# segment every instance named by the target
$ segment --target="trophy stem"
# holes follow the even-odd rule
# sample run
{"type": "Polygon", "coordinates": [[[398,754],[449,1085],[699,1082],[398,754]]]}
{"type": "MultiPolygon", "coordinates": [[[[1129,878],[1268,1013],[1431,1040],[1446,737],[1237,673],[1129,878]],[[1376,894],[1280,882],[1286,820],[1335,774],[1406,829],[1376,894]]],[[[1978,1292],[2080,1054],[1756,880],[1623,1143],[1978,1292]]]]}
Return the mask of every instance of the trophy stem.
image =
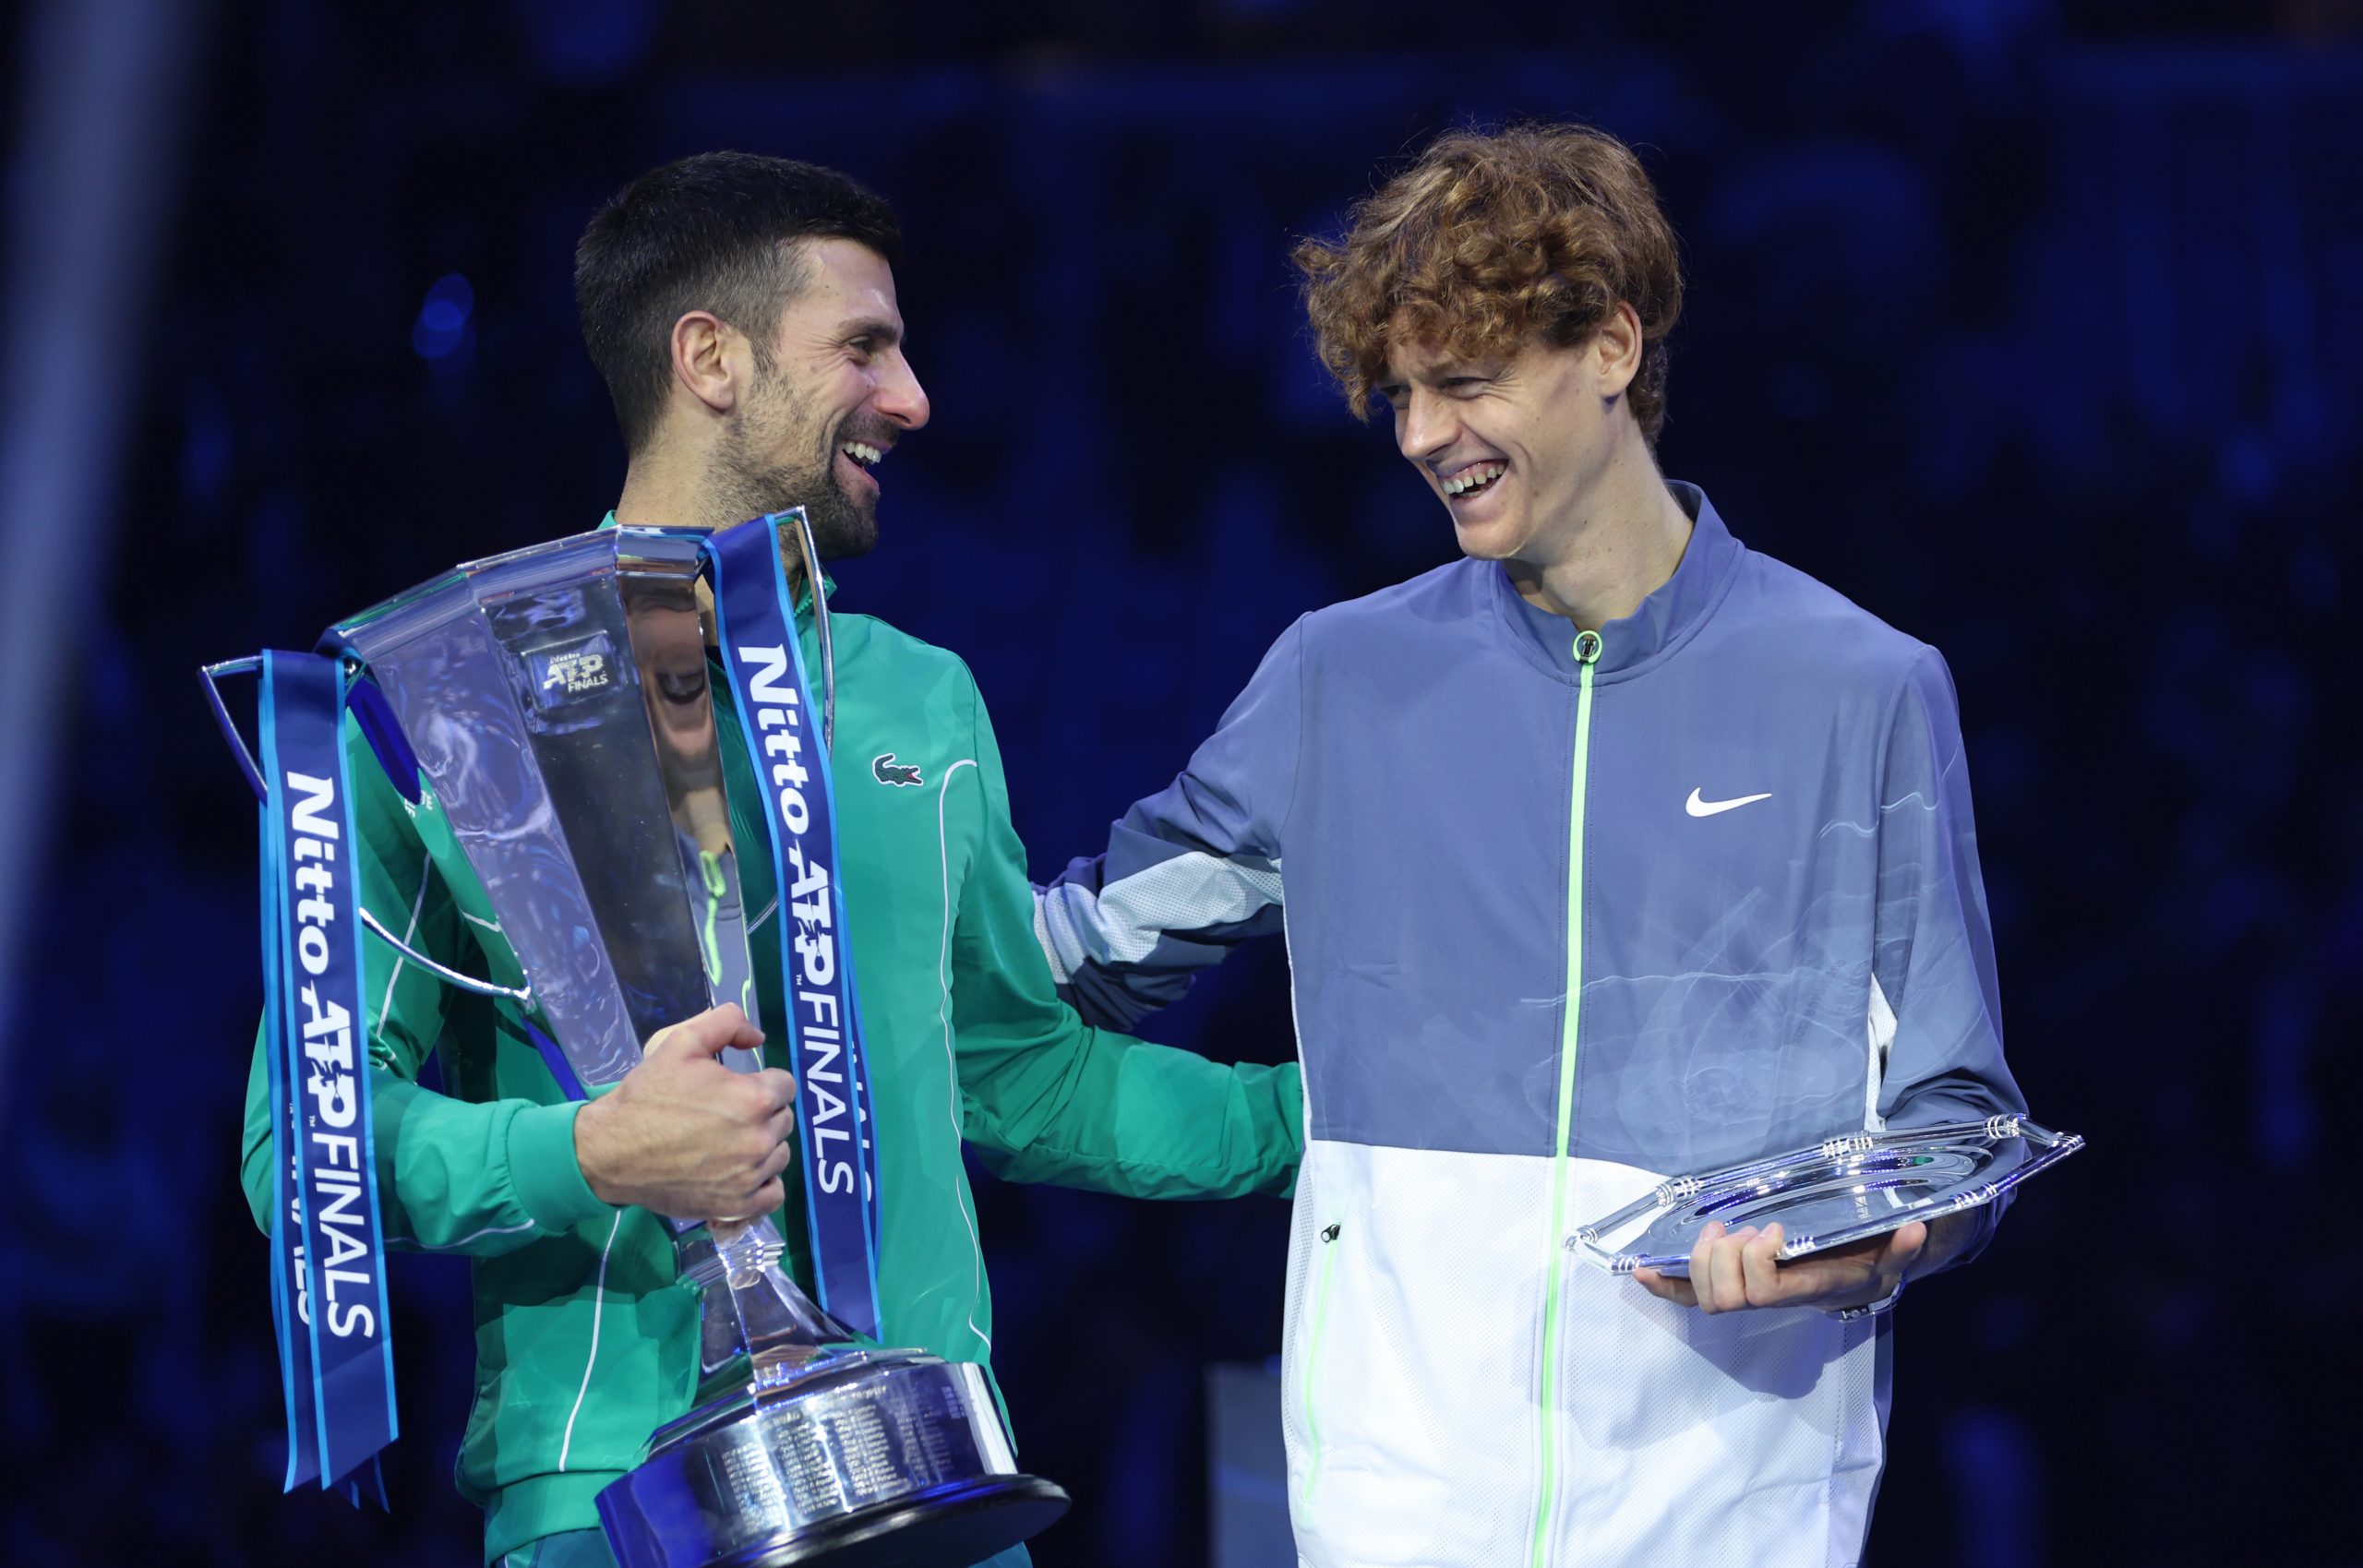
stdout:
{"type": "Polygon", "coordinates": [[[796,1371],[825,1353],[829,1346],[857,1343],[858,1335],[812,1301],[777,1264],[785,1246],[769,1218],[718,1223],[684,1231],[675,1239],[682,1277],[698,1287],[702,1298],[702,1373],[710,1377],[742,1354],[753,1362],[752,1392],[758,1394],[784,1384],[796,1371]]]}

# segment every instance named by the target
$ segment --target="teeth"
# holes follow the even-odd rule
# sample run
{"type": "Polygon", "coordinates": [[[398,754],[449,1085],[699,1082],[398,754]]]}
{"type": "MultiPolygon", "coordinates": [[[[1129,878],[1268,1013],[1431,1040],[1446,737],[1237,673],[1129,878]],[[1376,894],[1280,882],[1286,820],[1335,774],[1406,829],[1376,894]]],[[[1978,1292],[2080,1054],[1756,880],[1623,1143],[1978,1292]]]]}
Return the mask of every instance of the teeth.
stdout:
{"type": "Polygon", "coordinates": [[[850,442],[844,444],[841,449],[865,466],[873,466],[882,461],[884,454],[882,449],[863,443],[850,442]]]}
{"type": "Polygon", "coordinates": [[[1502,474],[1505,470],[1505,464],[1493,463],[1472,468],[1444,481],[1442,486],[1447,496],[1457,496],[1479,487],[1502,474]]]}

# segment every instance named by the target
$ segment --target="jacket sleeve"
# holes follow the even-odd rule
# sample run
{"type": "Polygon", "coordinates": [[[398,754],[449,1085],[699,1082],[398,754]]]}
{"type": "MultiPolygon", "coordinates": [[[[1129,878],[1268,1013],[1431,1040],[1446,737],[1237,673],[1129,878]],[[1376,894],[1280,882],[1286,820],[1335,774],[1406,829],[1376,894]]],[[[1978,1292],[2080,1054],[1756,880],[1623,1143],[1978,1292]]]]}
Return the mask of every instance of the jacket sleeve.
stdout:
{"type": "MultiPolygon", "coordinates": [[[[2023,1112],[2025,1104],[2004,1059],[1997,981],[1954,687],[1940,654],[1925,648],[1910,669],[1893,709],[1885,742],[1878,805],[1878,881],[1873,944],[1874,1031],[1890,1030],[1878,1103],[1884,1122],[1899,1130],[2023,1112]]],[[[1954,1261],[1966,1262],[1984,1247],[2000,1215],[1997,1204],[1979,1209],[1980,1234],[1954,1261]]]]}
{"type": "Polygon", "coordinates": [[[1295,788],[1301,730],[1301,677],[1305,622],[1301,618],[1268,652],[1251,681],[1172,785],[1134,806],[1113,827],[1108,850],[1097,857],[1078,859],[1037,896],[1037,933],[1063,996],[1093,1023],[1130,1029],[1145,1015],[1181,999],[1196,971],[1212,966],[1241,941],[1280,929],[1282,835],[1295,788]]]}
{"type": "MultiPolygon", "coordinates": [[[[414,1081],[441,1035],[450,1009],[447,987],[372,932],[364,940],[364,989],[369,1022],[371,1109],[383,1236],[389,1246],[492,1256],[613,1212],[592,1192],[575,1159],[572,1127],[578,1106],[516,1098],[474,1103],[438,1094],[414,1081]]],[[[354,784],[361,904],[412,945],[454,968],[464,968],[462,921],[409,817],[408,809],[352,724],[347,724],[348,773],[354,784]]],[[[258,1029],[246,1104],[241,1179],[254,1218],[268,1232],[274,1191],[268,1070],[258,1029]]]]}
{"type": "Polygon", "coordinates": [[[1139,1197],[1205,1198],[1289,1191],[1302,1148],[1301,1087],[1297,1065],[1220,1064],[1193,1053],[1088,1026],[1059,996],[1036,937],[1033,897],[1011,818],[1002,764],[989,719],[973,688],[973,765],[946,773],[945,790],[967,793],[982,821],[976,854],[963,883],[949,952],[949,997],[966,1134],[989,1169],[1006,1179],[1053,1182],[1139,1197]]]}

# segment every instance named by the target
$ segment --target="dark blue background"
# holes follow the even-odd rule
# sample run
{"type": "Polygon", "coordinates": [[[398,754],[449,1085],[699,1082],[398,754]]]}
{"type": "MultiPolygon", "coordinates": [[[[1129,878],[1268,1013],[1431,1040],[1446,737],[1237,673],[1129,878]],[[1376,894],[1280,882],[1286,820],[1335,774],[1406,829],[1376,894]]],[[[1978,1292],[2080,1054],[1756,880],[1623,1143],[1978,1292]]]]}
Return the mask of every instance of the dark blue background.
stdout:
{"type": "MultiPolygon", "coordinates": [[[[1301,0],[807,8],[597,0],[358,6],[225,0],[211,9],[154,299],[143,304],[117,527],[77,583],[66,726],[0,742],[54,750],[60,782],[0,1101],[0,1554],[11,1562],[472,1562],[479,1524],[448,1482],[469,1385],[464,1265],[405,1258],[394,1271],[404,1423],[390,1519],[277,1490],[282,1448],[260,1242],[234,1179],[256,996],[250,809],[188,683],[198,661],[307,641],[323,622],[455,561],[595,523],[622,475],[608,405],[573,330],[570,247],[600,196],[655,162],[724,145],[839,165],[898,203],[911,241],[900,293],[935,419],[886,469],[882,549],[842,571],[842,601],[964,653],[990,701],[1037,876],[1101,844],[1109,818],[1165,782],[1293,616],[1448,559],[1448,522],[1377,430],[1356,425],[1316,372],[1283,258],[1291,235],[1331,227],[1378,165],[1455,123],[1583,117],[1640,144],[1685,247],[1692,293],[1674,341],[1665,470],[1705,485],[1735,531],[1946,652],[1961,694],[2015,1070],[2041,1120],[2086,1131],[2093,1149],[2030,1192],[1977,1267],[1916,1290],[1899,1327],[1896,1416],[1872,1559],[1893,1565],[2361,1562],[2348,1338],[2363,1278],[2334,1204],[2337,1126],[2353,1107],[2363,908],[2353,739],[2357,404],[2363,403],[2363,51],[2351,2],[2138,6],[2130,0],[1955,0],[1546,8],[1515,24],[1466,8],[1301,0]]],[[[1205,1559],[1202,1363],[1277,1350],[1284,1206],[1168,1207],[980,1183],[1003,1372],[1028,1463],[1077,1497],[1038,1562],[1167,1565],[1205,1559]]],[[[1288,1057],[1285,960],[1271,945],[1243,953],[1152,1032],[1227,1057],[1288,1057]]]]}

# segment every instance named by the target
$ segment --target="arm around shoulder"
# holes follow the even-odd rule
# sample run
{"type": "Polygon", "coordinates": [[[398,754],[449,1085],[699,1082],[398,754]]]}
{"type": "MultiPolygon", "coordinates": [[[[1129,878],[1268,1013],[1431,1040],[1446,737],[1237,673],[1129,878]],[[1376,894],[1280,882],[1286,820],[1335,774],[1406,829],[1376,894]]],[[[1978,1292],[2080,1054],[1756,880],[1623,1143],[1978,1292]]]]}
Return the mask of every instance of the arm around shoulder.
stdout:
{"type": "Polygon", "coordinates": [[[1301,619],[1269,649],[1249,683],[1170,786],[1134,804],[1114,825],[1105,852],[1075,862],[1038,896],[1037,932],[1063,996],[1093,1024],[1130,1029],[1147,1014],[1180,999],[1194,976],[1251,938],[1281,928],[1281,845],[1295,794],[1301,734],[1304,619],[1301,619]]]}
{"type": "Polygon", "coordinates": [[[1301,1085],[1296,1065],[1220,1064],[1190,1052],[1091,1027],[1062,1000],[1036,930],[1034,901],[1010,812],[997,746],[980,700],[975,707],[975,795],[962,807],[974,812],[980,844],[960,894],[950,956],[952,1016],[966,1133],[995,1172],[1009,1179],[1051,1181],[1142,1197],[1213,1197],[1288,1191],[1301,1152],[1301,1085]]]}

